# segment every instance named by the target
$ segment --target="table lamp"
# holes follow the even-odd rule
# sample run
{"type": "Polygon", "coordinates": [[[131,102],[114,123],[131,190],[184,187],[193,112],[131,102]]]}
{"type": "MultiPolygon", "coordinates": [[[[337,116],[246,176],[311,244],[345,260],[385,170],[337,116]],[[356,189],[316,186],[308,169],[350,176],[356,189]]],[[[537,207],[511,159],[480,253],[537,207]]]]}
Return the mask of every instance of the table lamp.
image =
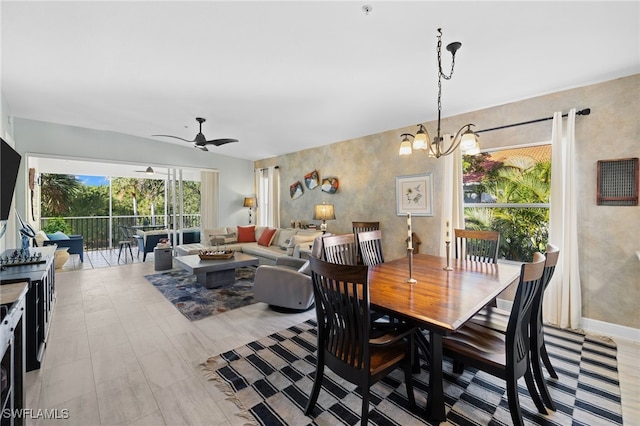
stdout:
{"type": "Polygon", "coordinates": [[[333,204],[328,204],[325,203],[321,204],[315,205],[314,210],[314,220],[322,220],[322,223],[320,229],[324,234],[327,230],[326,220],[335,220],[335,213],[333,204]]]}
{"type": "Polygon", "coordinates": [[[249,224],[253,223],[252,222],[252,208],[256,206],[256,199],[253,197],[245,197],[244,200],[243,207],[248,207],[249,209],[249,224]]]}

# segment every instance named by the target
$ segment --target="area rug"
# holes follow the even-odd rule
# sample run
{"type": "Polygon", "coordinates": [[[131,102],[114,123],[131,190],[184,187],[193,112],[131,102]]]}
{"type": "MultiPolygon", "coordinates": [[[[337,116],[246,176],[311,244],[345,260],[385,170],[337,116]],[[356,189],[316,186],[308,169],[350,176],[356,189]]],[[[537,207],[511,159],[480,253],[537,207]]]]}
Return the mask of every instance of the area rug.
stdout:
{"type": "MultiPolygon", "coordinates": [[[[316,323],[311,320],[233,350],[211,358],[201,365],[205,377],[216,382],[238,406],[242,415],[251,424],[274,425],[313,425],[359,424],[361,394],[359,389],[325,369],[325,377],[315,410],[311,416],[305,416],[304,411],[313,382],[316,357],[316,323]]],[[[557,411],[544,416],[538,413],[522,379],[519,384],[519,395],[525,423],[532,425],[621,425],[622,419],[615,344],[609,339],[546,327],[547,349],[559,379],[546,378],[551,395],[557,406],[557,411]]],[[[511,425],[504,381],[470,367],[461,375],[452,374],[452,363],[445,359],[443,367],[447,420],[442,424],[461,425],[511,425]]],[[[424,420],[428,383],[428,371],[423,367],[421,373],[414,376],[414,389],[419,412],[413,413],[408,409],[403,372],[398,369],[371,388],[370,422],[379,425],[401,425],[432,424],[424,420]]]]}
{"type": "Polygon", "coordinates": [[[197,283],[195,276],[181,270],[174,270],[167,272],[145,276],[177,309],[191,321],[195,321],[213,315],[222,313],[251,304],[256,303],[253,297],[253,281],[255,273],[255,268],[249,267],[236,268],[236,279],[235,284],[215,289],[208,289],[197,283]]]}

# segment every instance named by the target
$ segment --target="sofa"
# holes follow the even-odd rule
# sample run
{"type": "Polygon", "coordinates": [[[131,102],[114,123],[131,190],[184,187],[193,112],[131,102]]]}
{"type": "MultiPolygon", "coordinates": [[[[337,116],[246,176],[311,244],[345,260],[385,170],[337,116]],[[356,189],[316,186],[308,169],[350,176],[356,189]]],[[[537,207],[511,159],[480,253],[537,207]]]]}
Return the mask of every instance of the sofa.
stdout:
{"type": "Polygon", "coordinates": [[[82,235],[67,235],[59,231],[51,234],[47,234],[43,231],[38,231],[34,239],[34,243],[39,247],[55,245],[59,248],[68,248],[67,252],[70,254],[74,254],[79,255],[80,261],[83,262],[84,254],[84,240],[82,235]]]}
{"type": "Polygon", "coordinates": [[[242,252],[258,258],[260,265],[274,265],[278,258],[285,256],[300,258],[300,247],[308,249],[315,237],[323,235],[321,231],[311,229],[273,228],[249,225],[236,227],[222,227],[203,231],[200,243],[184,244],[175,247],[177,256],[198,254],[199,250],[217,248],[242,252]]]}
{"type": "MultiPolygon", "coordinates": [[[[168,229],[161,229],[159,230],[152,230],[148,231],[138,230],[134,238],[136,240],[138,247],[138,256],[143,252],[143,261],[146,261],[146,254],[152,252],[161,239],[167,239],[173,244],[173,231],[168,229]]],[[[182,236],[182,240],[184,244],[200,243],[200,229],[194,228],[181,230],[182,236]]]]}

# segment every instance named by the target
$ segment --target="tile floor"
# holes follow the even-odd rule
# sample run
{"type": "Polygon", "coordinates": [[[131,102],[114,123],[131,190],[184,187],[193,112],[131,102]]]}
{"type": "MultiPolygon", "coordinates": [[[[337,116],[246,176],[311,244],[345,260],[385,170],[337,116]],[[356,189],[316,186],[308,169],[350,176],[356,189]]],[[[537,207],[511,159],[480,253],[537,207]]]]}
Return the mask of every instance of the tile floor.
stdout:
{"type": "MultiPolygon", "coordinates": [[[[213,383],[203,379],[197,365],[208,357],[239,346],[315,316],[314,310],[299,314],[279,314],[260,303],[194,322],[188,321],[154,288],[145,280],[144,275],[154,273],[153,257],[144,261],[113,267],[89,267],[90,262],[73,266],[73,258],[56,274],[57,298],[48,347],[42,369],[27,373],[27,408],[56,409],[62,418],[64,409],[68,410],[69,418],[64,420],[30,419],[28,425],[63,424],[68,425],[241,425],[246,423],[244,419],[235,415],[237,409],[213,383]]],[[[626,341],[618,341],[620,378],[625,425],[640,425],[640,375],[637,368],[640,355],[640,344],[626,341]]]]}

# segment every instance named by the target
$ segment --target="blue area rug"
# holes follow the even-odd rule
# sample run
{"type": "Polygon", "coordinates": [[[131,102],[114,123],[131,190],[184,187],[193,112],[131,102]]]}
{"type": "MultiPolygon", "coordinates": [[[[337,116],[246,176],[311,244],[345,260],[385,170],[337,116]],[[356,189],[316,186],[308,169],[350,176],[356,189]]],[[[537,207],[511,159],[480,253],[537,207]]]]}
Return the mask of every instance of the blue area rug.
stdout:
{"type": "Polygon", "coordinates": [[[144,276],[152,284],[184,315],[192,322],[210,316],[255,303],[253,296],[253,281],[255,273],[255,268],[249,267],[236,268],[236,282],[232,285],[214,289],[208,289],[197,283],[195,276],[181,270],[173,270],[168,272],[144,276]]]}

